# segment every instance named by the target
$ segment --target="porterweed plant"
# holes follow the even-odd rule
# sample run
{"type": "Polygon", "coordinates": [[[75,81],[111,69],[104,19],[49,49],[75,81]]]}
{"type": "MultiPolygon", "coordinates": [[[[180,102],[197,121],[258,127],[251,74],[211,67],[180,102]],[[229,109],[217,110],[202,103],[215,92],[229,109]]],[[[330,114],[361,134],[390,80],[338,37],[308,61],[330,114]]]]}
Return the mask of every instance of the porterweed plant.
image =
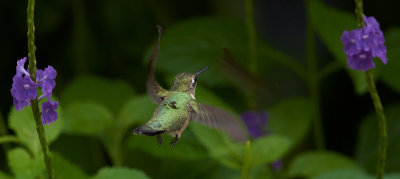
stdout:
{"type": "Polygon", "coordinates": [[[193,1],[156,1],[124,0],[102,1],[67,0],[47,1],[0,1],[1,22],[0,69],[1,86],[0,91],[0,179],[40,179],[51,178],[62,179],[133,178],[137,179],[164,178],[320,179],[400,179],[400,54],[400,30],[396,15],[398,2],[365,0],[345,1],[336,0],[272,1],[239,0],[193,1]]]}

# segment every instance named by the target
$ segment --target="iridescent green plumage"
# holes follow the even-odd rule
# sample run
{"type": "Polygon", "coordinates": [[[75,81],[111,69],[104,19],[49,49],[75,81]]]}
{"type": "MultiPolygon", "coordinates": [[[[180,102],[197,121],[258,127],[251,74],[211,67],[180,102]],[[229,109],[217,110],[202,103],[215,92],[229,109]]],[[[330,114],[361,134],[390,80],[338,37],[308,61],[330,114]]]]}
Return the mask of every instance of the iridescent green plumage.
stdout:
{"type": "Polygon", "coordinates": [[[160,48],[161,29],[159,26],[159,39],[153,51],[149,64],[149,74],[147,82],[147,92],[153,101],[158,104],[151,120],[134,130],[134,134],[142,134],[150,136],[157,136],[159,143],[162,143],[160,135],[164,133],[171,135],[175,137],[171,144],[175,145],[182,133],[186,128],[191,120],[204,124],[208,126],[218,128],[229,134],[232,138],[238,141],[245,141],[246,135],[242,127],[234,117],[228,113],[218,108],[204,104],[198,103],[195,98],[195,91],[197,83],[197,79],[200,74],[208,68],[207,67],[194,74],[186,73],[180,73],[175,76],[171,90],[167,90],[161,87],[155,79],[154,74],[154,68],[156,59],[160,48]]]}
{"type": "Polygon", "coordinates": [[[193,100],[187,93],[176,91],[171,91],[167,97],[163,100],[155,110],[153,117],[150,121],[145,124],[155,130],[161,131],[165,131],[167,133],[177,131],[181,129],[184,124],[190,117],[190,107],[189,103],[193,100]]]}

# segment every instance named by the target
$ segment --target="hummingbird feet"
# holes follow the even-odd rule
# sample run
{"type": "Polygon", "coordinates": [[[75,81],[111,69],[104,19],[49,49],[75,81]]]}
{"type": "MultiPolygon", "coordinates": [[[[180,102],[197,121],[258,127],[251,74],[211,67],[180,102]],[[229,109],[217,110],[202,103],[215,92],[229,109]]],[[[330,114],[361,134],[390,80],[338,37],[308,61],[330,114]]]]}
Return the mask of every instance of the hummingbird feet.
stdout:
{"type": "Polygon", "coordinates": [[[174,139],[170,142],[171,146],[175,147],[177,142],[179,138],[177,134],[174,139]]]}
{"type": "Polygon", "coordinates": [[[160,145],[162,144],[162,136],[161,135],[157,135],[157,140],[160,145]]]}

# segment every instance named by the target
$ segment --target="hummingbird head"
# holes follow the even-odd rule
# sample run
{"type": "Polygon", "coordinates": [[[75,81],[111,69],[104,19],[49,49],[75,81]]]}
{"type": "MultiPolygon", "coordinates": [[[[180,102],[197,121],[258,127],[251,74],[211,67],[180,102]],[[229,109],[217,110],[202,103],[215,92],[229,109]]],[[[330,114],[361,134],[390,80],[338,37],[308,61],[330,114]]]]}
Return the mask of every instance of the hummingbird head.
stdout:
{"type": "Polygon", "coordinates": [[[195,98],[195,92],[197,81],[198,76],[204,71],[208,69],[208,67],[206,67],[201,70],[195,73],[196,74],[185,73],[181,73],[177,74],[174,78],[174,81],[171,90],[176,91],[184,92],[188,92],[194,100],[195,98]]]}

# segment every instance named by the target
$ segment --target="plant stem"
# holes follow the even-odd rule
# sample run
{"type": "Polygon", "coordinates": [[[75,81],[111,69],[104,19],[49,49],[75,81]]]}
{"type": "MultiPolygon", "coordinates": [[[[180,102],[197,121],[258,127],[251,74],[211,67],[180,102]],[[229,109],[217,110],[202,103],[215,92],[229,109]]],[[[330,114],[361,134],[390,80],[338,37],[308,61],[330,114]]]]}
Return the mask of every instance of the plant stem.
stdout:
{"type": "Polygon", "coordinates": [[[382,106],[380,98],[374,83],[374,79],[372,70],[368,70],[366,73],[366,77],[368,85],[368,89],[371,97],[378,117],[379,123],[379,153],[378,151],[379,157],[377,165],[377,174],[376,174],[378,179],[382,179],[384,175],[387,147],[387,129],[386,118],[384,112],[383,106],[382,106]]]}
{"type": "Polygon", "coordinates": [[[54,172],[54,170],[52,162],[51,155],[47,142],[45,133],[44,128],[41,121],[41,115],[39,111],[38,101],[37,100],[33,100],[31,101],[32,105],[32,110],[33,112],[36,125],[36,129],[38,134],[41,146],[44,156],[44,160],[46,165],[48,176],[48,178],[52,179],[55,177],[54,172]]]}
{"type": "MultiPolygon", "coordinates": [[[[377,171],[376,175],[378,179],[382,179],[384,175],[387,147],[387,128],[386,119],[381,101],[374,82],[373,71],[369,70],[365,73],[368,86],[368,89],[371,97],[373,101],[374,107],[377,114],[379,127],[379,147],[378,154],[379,156],[377,166],[377,171]]],[[[365,24],[363,20],[364,13],[363,12],[363,4],[362,0],[355,0],[355,3],[356,7],[355,11],[357,18],[358,28],[361,28],[365,26],[365,24]]]]}
{"type": "Polygon", "coordinates": [[[5,143],[9,143],[11,142],[16,143],[20,143],[20,141],[17,136],[3,135],[5,136],[0,136],[0,144],[5,143]]]}
{"type": "Polygon", "coordinates": [[[314,136],[316,145],[319,150],[325,149],[324,135],[323,130],[322,124],[319,104],[320,98],[319,85],[320,87],[320,81],[317,62],[315,44],[315,33],[313,28],[311,24],[310,11],[308,7],[311,0],[305,0],[305,3],[307,15],[306,36],[306,54],[308,70],[308,78],[310,94],[313,105],[314,114],[313,118],[313,122],[314,136]]]}
{"type": "Polygon", "coordinates": [[[363,20],[364,13],[363,12],[363,4],[362,0],[355,0],[356,10],[355,8],[355,13],[357,17],[357,24],[358,28],[361,28],[365,26],[365,24],[363,20]]]}
{"type": "Polygon", "coordinates": [[[250,142],[251,141],[247,140],[245,148],[245,153],[244,157],[242,170],[241,179],[245,179],[248,178],[249,167],[250,157],[250,142]]]}
{"type": "Polygon", "coordinates": [[[103,138],[103,143],[109,155],[113,165],[116,166],[122,166],[124,161],[123,160],[122,151],[123,135],[118,133],[113,132],[115,133],[110,132],[109,134],[108,132],[108,136],[112,138],[103,138]]]}
{"type": "MultiPolygon", "coordinates": [[[[34,12],[35,0],[28,0],[27,15],[27,25],[28,33],[27,31],[28,43],[28,50],[29,68],[31,78],[35,83],[36,79],[36,58],[35,53],[36,49],[35,44],[35,38],[34,31],[35,33],[34,18],[34,12]]],[[[31,100],[32,109],[36,125],[36,129],[38,134],[41,146],[44,156],[44,160],[47,168],[48,178],[52,179],[55,177],[51,157],[46,138],[44,128],[41,121],[41,115],[39,110],[38,101],[36,98],[35,100],[31,100]]]]}

